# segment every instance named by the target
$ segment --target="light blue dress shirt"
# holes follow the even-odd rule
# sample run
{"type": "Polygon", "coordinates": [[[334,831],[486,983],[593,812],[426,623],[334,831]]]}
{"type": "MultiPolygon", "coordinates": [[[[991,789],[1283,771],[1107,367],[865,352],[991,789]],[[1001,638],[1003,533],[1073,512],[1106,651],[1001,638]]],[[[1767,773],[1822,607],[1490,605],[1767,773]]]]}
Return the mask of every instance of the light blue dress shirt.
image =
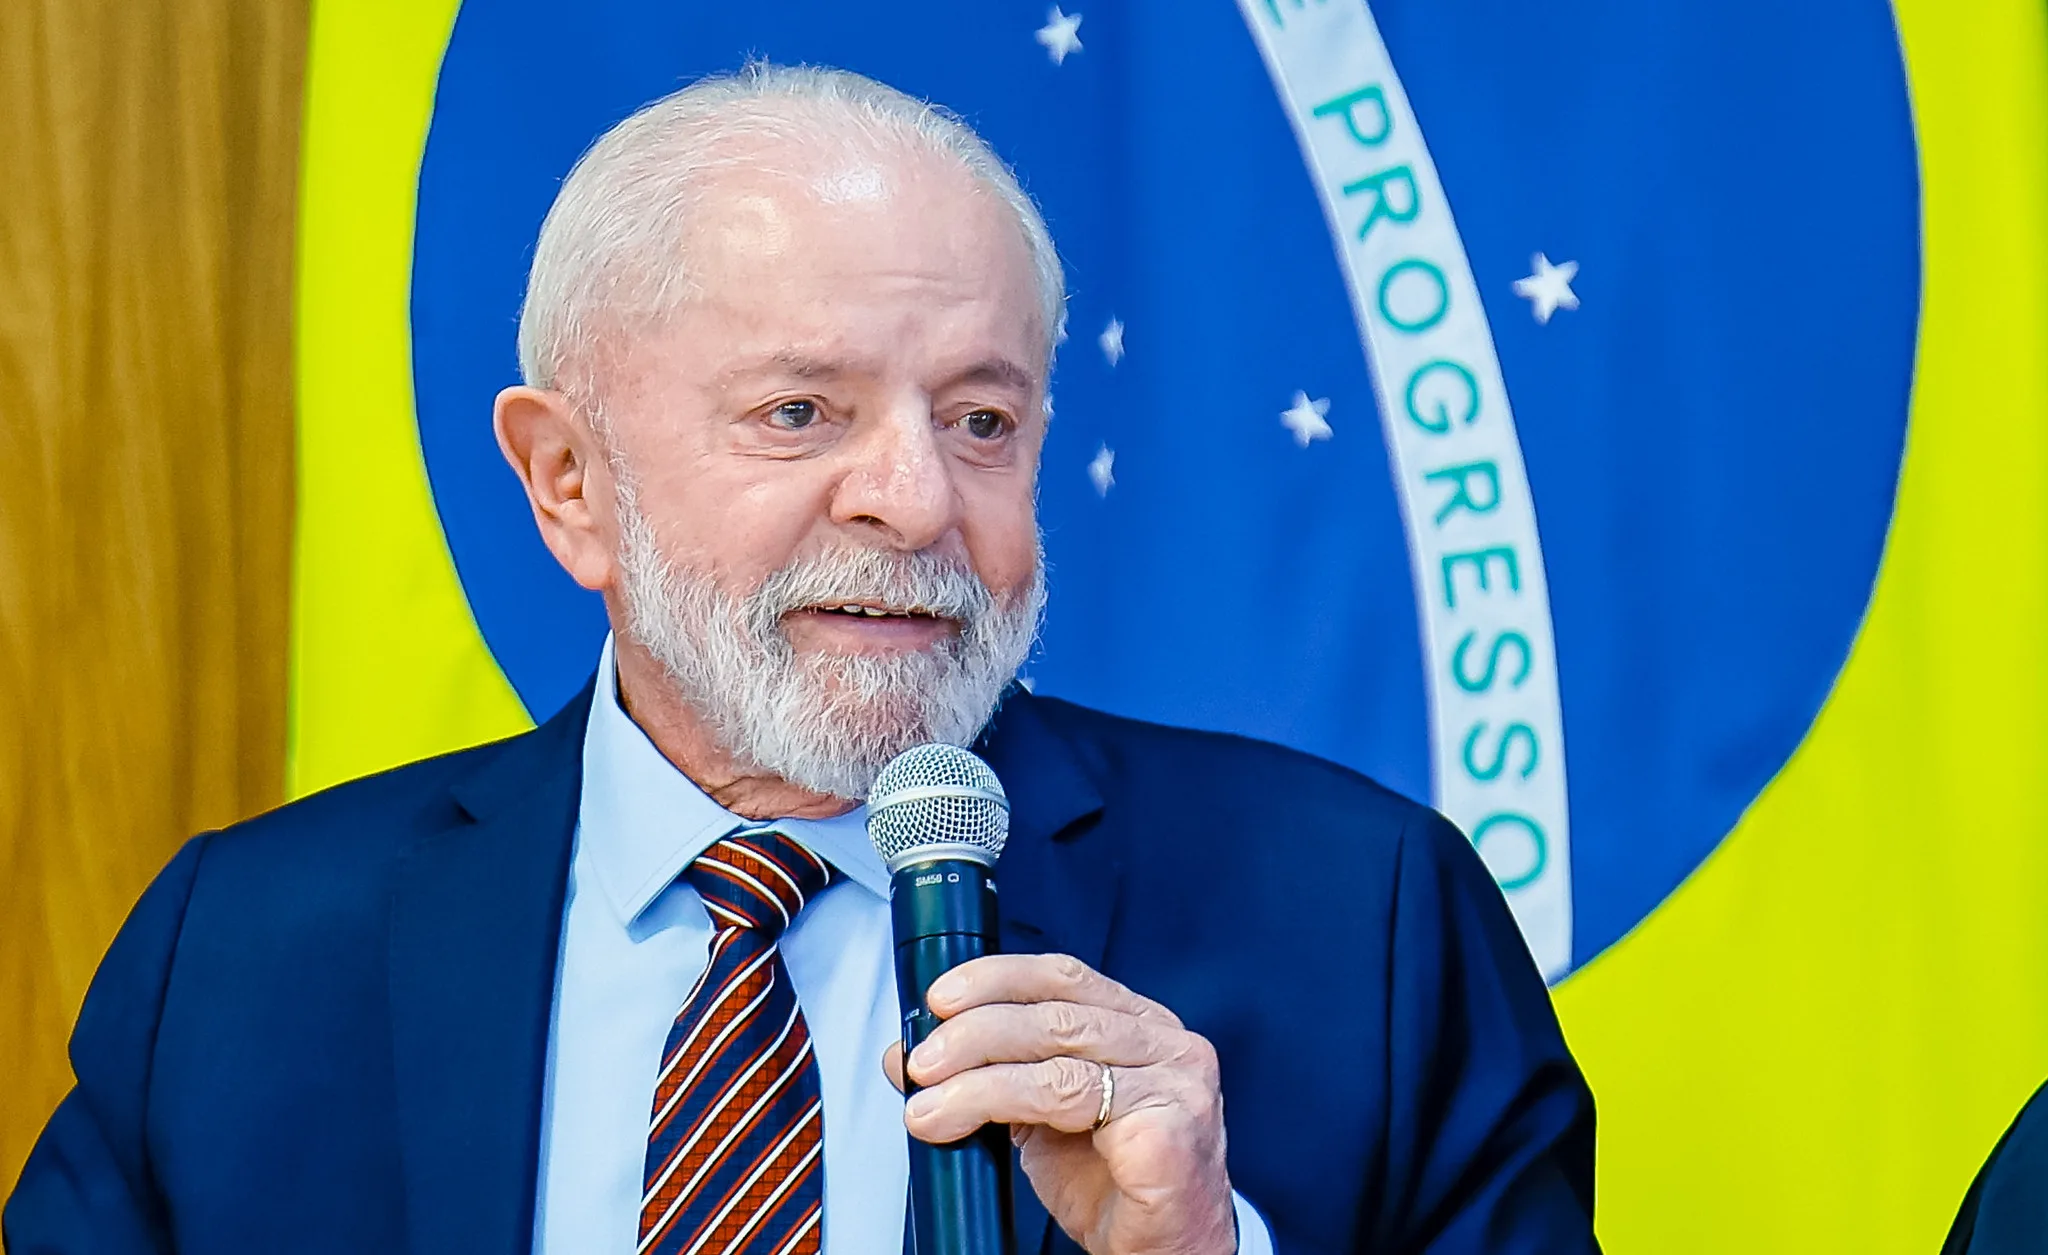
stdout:
{"type": "MultiPolygon", "coordinates": [[[[712,842],[747,822],[717,805],[659,752],[618,703],[612,642],[606,641],[584,744],[582,796],[569,880],[547,1065],[535,1235],[537,1255],[587,1255],[634,1252],[652,1094],[665,1037],[706,962],[713,929],[700,897],[678,876],[712,842]]],[[[902,1100],[883,1074],[880,1060],[899,1032],[886,869],[866,837],[864,808],[827,820],[781,820],[774,826],[832,864],[844,876],[805,908],[778,943],[812,1036],[823,1100],[825,1181],[823,1245],[824,1255],[897,1255],[902,1249],[908,1171],[902,1100]]],[[[1271,1235],[1242,1197],[1235,1199],[1243,1255],[1271,1255],[1271,1235]]]]}

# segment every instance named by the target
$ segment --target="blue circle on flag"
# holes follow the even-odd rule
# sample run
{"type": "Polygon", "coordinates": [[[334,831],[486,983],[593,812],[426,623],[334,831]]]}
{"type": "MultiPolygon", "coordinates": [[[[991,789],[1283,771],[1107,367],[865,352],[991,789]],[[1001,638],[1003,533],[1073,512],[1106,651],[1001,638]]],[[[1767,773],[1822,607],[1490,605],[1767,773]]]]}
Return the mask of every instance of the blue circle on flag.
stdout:
{"type": "MultiPolygon", "coordinates": [[[[1343,762],[1421,800],[1431,797],[1430,734],[1413,577],[1367,364],[1312,178],[1240,10],[1157,0],[1081,0],[1080,48],[1054,62],[1040,0],[853,6],[809,0],[714,5],[663,0],[472,0],[461,7],[444,61],[420,179],[412,309],[418,424],[435,499],[465,592],[487,643],[531,712],[544,716],[586,681],[605,628],[601,606],[555,567],[488,430],[492,395],[518,378],[514,333],[532,243],[561,178],[591,139],[650,99],[752,57],[847,66],[953,108],[991,140],[1043,206],[1070,272],[1070,334],[1052,384],[1058,402],[1040,481],[1054,600],[1033,676],[1038,689],[1147,719],[1261,735],[1343,762]],[[1327,402],[1332,438],[1300,446],[1278,419],[1297,391],[1327,402]],[[547,47],[546,80],[509,73],[540,41],[547,47]],[[1099,340],[1113,321],[1124,329],[1119,360],[1099,340]]],[[[1884,547],[1903,444],[1918,314],[1918,184],[1912,126],[1893,18],[1881,0],[1681,0],[1667,5],[1502,7],[1476,0],[1389,0],[1372,7],[1437,165],[1491,322],[1536,503],[1555,628],[1570,784],[1573,963],[1594,956],[1647,916],[1712,850],[1796,748],[1829,693],[1859,626],[1884,547]],[[1577,307],[1539,325],[1513,289],[1537,252],[1578,262],[1577,307]]]]}

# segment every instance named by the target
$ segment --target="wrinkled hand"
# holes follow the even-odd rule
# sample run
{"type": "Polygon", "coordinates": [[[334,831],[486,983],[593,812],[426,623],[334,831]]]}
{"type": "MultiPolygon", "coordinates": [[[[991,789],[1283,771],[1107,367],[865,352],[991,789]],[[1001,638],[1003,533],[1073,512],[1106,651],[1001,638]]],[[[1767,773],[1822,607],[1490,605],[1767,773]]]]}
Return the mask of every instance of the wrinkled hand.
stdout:
{"type": "MultiPolygon", "coordinates": [[[[1002,955],[977,959],[943,974],[928,990],[927,1006],[944,1021],[910,1057],[910,1077],[923,1088],[906,1103],[905,1124],[916,1137],[935,1144],[958,1140],[986,1123],[1008,1124],[1033,1187],[1056,1222],[1092,1255],[1228,1255],[1236,1246],[1233,1200],[1225,1164],[1225,1141],[1217,1059],[1209,1041],[1185,1029],[1174,1013],[1064,955],[1002,955]],[[1104,1064],[1114,1069],[1112,1110],[1105,1125],[1091,1132],[1100,1110],[1104,1064]]],[[[903,1086],[901,1046],[886,1054],[883,1067],[900,1090],[903,1086]]]]}

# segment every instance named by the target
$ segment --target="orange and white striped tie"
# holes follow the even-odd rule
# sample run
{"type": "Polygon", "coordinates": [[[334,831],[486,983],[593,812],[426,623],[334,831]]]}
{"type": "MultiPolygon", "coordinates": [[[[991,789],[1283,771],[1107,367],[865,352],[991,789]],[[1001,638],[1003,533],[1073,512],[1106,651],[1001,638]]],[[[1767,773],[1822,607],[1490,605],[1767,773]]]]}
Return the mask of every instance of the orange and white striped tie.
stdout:
{"type": "Polygon", "coordinates": [[[668,1035],[654,1097],[644,1176],[638,1250],[643,1255],[814,1255],[821,1250],[823,1187],[821,1094],[810,1036],[776,942],[790,922],[832,879],[831,867],[788,837],[773,831],[744,829],[710,846],[683,874],[703,899],[715,925],[708,964],[668,1035]]]}

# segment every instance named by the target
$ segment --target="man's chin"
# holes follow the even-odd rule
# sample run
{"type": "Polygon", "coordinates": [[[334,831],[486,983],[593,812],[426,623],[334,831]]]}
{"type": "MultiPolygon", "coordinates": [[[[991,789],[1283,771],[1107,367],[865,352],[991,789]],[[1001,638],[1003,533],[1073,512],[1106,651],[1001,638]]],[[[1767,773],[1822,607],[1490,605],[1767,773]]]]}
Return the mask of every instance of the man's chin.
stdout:
{"type": "Polygon", "coordinates": [[[853,695],[830,700],[827,708],[835,739],[845,745],[863,747],[869,753],[887,757],[932,739],[926,713],[914,703],[879,702],[853,695]]]}

